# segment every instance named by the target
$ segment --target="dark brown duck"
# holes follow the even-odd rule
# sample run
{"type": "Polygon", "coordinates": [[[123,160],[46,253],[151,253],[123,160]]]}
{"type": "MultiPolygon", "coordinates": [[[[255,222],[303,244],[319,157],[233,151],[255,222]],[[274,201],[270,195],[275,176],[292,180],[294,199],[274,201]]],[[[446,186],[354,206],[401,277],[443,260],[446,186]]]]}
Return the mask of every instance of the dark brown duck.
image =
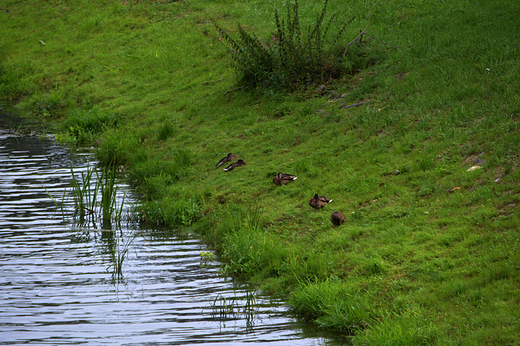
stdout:
{"type": "Polygon", "coordinates": [[[331,214],[331,221],[334,226],[339,226],[343,224],[345,220],[343,213],[336,211],[331,214]]]}
{"type": "Polygon", "coordinates": [[[225,163],[233,161],[237,159],[237,155],[230,153],[229,154],[220,160],[216,165],[216,167],[223,165],[225,163]]]}
{"type": "Polygon", "coordinates": [[[326,205],[331,202],[332,202],[332,199],[330,199],[324,196],[319,196],[316,194],[315,193],[314,197],[309,200],[309,205],[314,208],[317,209],[323,208],[326,205]]]}
{"type": "Polygon", "coordinates": [[[292,181],[296,180],[297,178],[297,177],[293,175],[287,174],[278,173],[278,175],[274,177],[273,178],[273,182],[277,185],[285,185],[292,181]]]}
{"type": "Polygon", "coordinates": [[[230,171],[237,167],[242,166],[246,164],[246,162],[241,159],[238,160],[238,161],[230,165],[223,170],[228,171],[230,171]]]}

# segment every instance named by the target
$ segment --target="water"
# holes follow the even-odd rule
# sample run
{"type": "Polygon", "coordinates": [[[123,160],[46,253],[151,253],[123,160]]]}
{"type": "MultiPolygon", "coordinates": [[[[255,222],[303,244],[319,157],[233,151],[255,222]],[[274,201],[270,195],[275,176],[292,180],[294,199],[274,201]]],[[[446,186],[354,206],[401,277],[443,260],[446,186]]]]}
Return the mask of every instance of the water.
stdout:
{"type": "MultiPolygon", "coordinates": [[[[267,343],[271,345],[339,345],[341,340],[334,340],[291,317],[283,303],[263,296],[219,274],[219,264],[216,260],[201,266],[201,251],[210,252],[196,237],[155,230],[145,230],[130,222],[124,222],[113,231],[102,230],[96,222],[78,223],[74,216],[73,198],[65,198],[63,210],[48,195],[63,201],[70,189],[70,166],[78,174],[92,164],[90,154],[75,153],[55,143],[52,138],[14,135],[4,125],[0,131],[0,344],[105,345],[228,345],[248,343],[267,343]],[[114,270],[117,256],[128,247],[128,252],[120,275],[114,270]]],[[[120,183],[119,200],[133,201],[130,188],[120,183]]],[[[5,124],[8,119],[4,114],[0,122],[5,124]]]]}

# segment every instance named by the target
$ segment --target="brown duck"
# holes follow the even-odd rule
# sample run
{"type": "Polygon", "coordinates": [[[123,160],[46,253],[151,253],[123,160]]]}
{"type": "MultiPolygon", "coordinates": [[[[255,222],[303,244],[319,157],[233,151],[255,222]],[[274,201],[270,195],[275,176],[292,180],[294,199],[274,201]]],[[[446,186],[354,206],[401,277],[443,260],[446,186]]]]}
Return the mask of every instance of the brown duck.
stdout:
{"type": "Polygon", "coordinates": [[[339,226],[343,224],[345,220],[343,213],[336,211],[331,214],[331,221],[334,226],[339,226]]]}
{"type": "Polygon", "coordinates": [[[273,178],[273,182],[277,185],[285,185],[292,181],[296,180],[297,178],[297,177],[293,175],[287,174],[278,173],[278,175],[274,177],[273,178]]]}
{"type": "Polygon", "coordinates": [[[237,167],[242,166],[246,164],[246,162],[241,159],[238,160],[238,161],[230,165],[223,170],[226,171],[230,171],[237,167]]]}
{"type": "Polygon", "coordinates": [[[230,153],[229,154],[220,160],[216,165],[216,167],[220,166],[225,163],[236,160],[237,159],[237,155],[230,153]]]}
{"type": "Polygon", "coordinates": [[[319,196],[316,194],[315,193],[314,197],[309,200],[309,205],[314,208],[317,209],[323,208],[326,205],[331,202],[332,202],[332,199],[330,199],[324,196],[319,196]]]}

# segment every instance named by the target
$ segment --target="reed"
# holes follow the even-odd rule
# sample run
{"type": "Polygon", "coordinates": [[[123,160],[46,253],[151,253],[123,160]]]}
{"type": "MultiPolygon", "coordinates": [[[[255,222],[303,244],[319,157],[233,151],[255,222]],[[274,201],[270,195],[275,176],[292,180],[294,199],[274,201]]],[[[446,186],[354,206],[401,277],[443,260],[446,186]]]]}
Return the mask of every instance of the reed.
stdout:
{"type": "Polygon", "coordinates": [[[249,321],[252,321],[256,312],[256,307],[257,295],[256,291],[247,289],[245,293],[245,298],[237,297],[236,292],[233,297],[226,297],[220,294],[219,293],[211,303],[211,307],[213,311],[213,316],[218,316],[219,320],[223,320],[232,317],[236,318],[242,315],[249,321]]]}
{"type": "Polygon", "coordinates": [[[61,211],[62,216],[65,218],[64,204],[65,206],[67,199],[67,191],[65,188],[64,190],[60,200],[57,199],[53,197],[51,193],[44,187],[44,188],[47,193],[49,197],[54,203],[56,209],[60,209],[61,211]]]}
{"type": "Polygon", "coordinates": [[[112,268],[112,273],[113,279],[121,280],[123,277],[123,265],[126,259],[128,258],[129,248],[131,244],[135,239],[137,235],[133,235],[125,241],[122,236],[117,236],[114,231],[110,230],[104,232],[109,232],[110,235],[109,240],[109,249],[111,257],[111,264],[107,268],[107,270],[112,268]]]}
{"type": "Polygon", "coordinates": [[[77,179],[73,169],[71,166],[71,182],[72,194],[74,199],[75,209],[79,214],[81,219],[86,215],[93,215],[95,212],[95,207],[97,199],[97,189],[91,189],[92,178],[95,170],[94,168],[88,168],[86,172],[81,172],[81,180],[77,179]]]}
{"type": "Polygon", "coordinates": [[[116,203],[117,201],[117,191],[118,189],[116,183],[116,167],[113,165],[105,166],[100,176],[97,172],[98,177],[95,190],[100,192],[101,195],[100,212],[103,222],[108,222],[113,219],[118,220],[121,216],[123,202],[121,206],[118,210],[116,203]]]}
{"type": "MultiPolygon", "coordinates": [[[[116,165],[106,165],[101,173],[94,167],[90,167],[85,172],[81,172],[81,179],[77,178],[73,168],[71,166],[71,188],[76,212],[80,215],[80,223],[84,221],[85,216],[90,216],[93,221],[100,219],[105,228],[109,228],[110,221],[121,222],[125,200],[125,196],[123,196],[119,206],[117,202],[118,194],[118,190],[116,182],[117,173],[117,169],[116,165]]],[[[65,202],[65,192],[60,204],[51,196],[56,206],[65,202]]]]}
{"type": "Polygon", "coordinates": [[[212,302],[211,307],[213,310],[213,315],[218,317],[219,320],[223,320],[228,318],[228,317],[236,314],[236,297],[232,298],[227,298],[219,293],[212,302]]]}

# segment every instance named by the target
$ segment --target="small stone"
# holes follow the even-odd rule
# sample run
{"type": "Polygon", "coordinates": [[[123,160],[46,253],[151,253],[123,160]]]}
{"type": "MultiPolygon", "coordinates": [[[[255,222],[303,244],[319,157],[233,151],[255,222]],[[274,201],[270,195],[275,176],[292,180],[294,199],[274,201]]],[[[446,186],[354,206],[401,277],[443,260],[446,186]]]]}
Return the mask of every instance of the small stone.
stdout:
{"type": "Polygon", "coordinates": [[[467,168],[467,172],[477,170],[475,169],[480,169],[483,167],[479,166],[474,166],[470,167],[468,170],[467,168]]]}

